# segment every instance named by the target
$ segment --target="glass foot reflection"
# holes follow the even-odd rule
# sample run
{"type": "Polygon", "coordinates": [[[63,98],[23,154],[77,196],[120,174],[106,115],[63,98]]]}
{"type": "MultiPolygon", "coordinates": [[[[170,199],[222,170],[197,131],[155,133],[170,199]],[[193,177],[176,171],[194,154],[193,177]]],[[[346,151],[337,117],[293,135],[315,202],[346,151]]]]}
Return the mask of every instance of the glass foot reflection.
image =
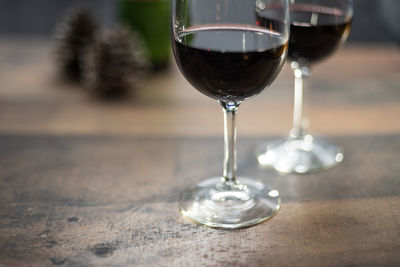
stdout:
{"type": "Polygon", "coordinates": [[[306,173],[315,172],[328,169],[336,165],[343,160],[343,154],[341,149],[321,138],[306,135],[300,139],[278,140],[260,145],[256,151],[256,157],[261,167],[271,167],[282,173],[306,173]]]}
{"type": "Polygon", "coordinates": [[[281,200],[280,199],[279,192],[257,181],[247,178],[239,177],[236,183],[231,183],[223,184],[221,177],[215,177],[203,181],[184,190],[180,197],[180,208],[181,212],[184,216],[197,222],[211,227],[233,229],[251,226],[261,222],[271,217],[279,209],[281,200]]]}

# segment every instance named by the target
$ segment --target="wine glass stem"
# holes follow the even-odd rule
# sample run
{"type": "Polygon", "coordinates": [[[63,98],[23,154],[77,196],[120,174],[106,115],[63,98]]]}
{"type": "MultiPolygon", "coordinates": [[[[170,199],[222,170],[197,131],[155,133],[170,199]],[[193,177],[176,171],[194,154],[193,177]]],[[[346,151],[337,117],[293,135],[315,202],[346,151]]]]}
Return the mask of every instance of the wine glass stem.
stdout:
{"type": "Polygon", "coordinates": [[[220,101],[221,106],[222,104],[224,115],[224,157],[223,174],[223,178],[225,183],[236,183],[236,172],[237,168],[236,161],[236,123],[235,119],[236,113],[241,102],[235,102],[231,101],[227,102],[220,101]]]}
{"type": "Polygon", "coordinates": [[[302,138],[303,136],[303,128],[302,124],[303,118],[303,78],[308,75],[308,69],[304,67],[296,67],[294,68],[293,69],[295,78],[294,81],[294,100],[293,123],[293,127],[290,134],[292,138],[297,139],[302,138]]]}

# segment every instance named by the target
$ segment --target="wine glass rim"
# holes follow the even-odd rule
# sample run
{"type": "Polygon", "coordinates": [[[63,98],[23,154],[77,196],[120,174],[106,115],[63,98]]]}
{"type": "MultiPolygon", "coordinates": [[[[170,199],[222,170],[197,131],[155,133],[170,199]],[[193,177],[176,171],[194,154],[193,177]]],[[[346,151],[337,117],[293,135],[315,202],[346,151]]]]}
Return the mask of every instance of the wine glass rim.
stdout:
{"type": "Polygon", "coordinates": [[[197,25],[191,26],[187,28],[184,28],[179,32],[180,34],[185,33],[190,33],[196,31],[196,32],[201,31],[210,31],[227,30],[248,31],[254,31],[266,34],[268,34],[276,36],[282,36],[279,32],[263,27],[257,25],[243,24],[226,23],[223,23],[219,24],[209,24],[197,25]]]}

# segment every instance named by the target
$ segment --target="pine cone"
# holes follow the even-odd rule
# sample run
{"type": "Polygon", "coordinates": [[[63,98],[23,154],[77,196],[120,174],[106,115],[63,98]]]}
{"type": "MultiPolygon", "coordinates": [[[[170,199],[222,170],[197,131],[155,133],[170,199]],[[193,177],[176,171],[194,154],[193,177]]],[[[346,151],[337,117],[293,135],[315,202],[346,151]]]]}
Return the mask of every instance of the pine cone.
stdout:
{"type": "Polygon", "coordinates": [[[99,27],[98,27],[97,23],[91,13],[86,9],[81,7],[70,11],[58,26],[56,38],[57,39],[56,48],[56,58],[62,76],[71,80],[80,81],[82,77],[83,59],[88,48],[93,42],[99,27]]]}
{"type": "Polygon", "coordinates": [[[85,85],[91,89],[97,95],[103,97],[119,97],[127,94],[132,87],[136,84],[148,69],[149,63],[146,56],[146,52],[144,44],[140,38],[129,30],[119,26],[118,28],[106,31],[99,35],[89,50],[85,62],[85,85]]]}

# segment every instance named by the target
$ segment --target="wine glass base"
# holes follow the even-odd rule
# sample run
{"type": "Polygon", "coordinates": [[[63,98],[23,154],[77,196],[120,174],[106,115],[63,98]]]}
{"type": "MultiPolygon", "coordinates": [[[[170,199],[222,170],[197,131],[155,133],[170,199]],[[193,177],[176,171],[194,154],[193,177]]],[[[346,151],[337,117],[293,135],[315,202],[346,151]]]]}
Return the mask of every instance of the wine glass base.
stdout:
{"type": "Polygon", "coordinates": [[[302,174],[315,172],[325,170],[333,167],[343,160],[342,150],[336,146],[328,142],[321,138],[309,135],[305,135],[304,138],[298,139],[292,139],[280,140],[260,145],[256,150],[256,156],[260,166],[263,167],[271,167],[281,173],[298,173],[302,174]]]}
{"type": "Polygon", "coordinates": [[[210,178],[199,183],[186,188],[180,196],[180,208],[182,215],[198,223],[211,227],[227,229],[232,229],[248,227],[264,221],[274,215],[280,206],[281,200],[278,191],[267,186],[257,181],[247,178],[239,177],[236,184],[224,185],[220,177],[214,178],[210,178]]]}

